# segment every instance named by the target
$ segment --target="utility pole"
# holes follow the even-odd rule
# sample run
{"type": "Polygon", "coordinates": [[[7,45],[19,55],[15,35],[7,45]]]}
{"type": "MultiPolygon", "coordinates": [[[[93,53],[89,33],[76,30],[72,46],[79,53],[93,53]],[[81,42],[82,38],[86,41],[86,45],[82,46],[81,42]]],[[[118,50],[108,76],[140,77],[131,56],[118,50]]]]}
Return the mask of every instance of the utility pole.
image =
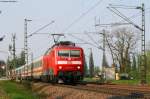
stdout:
{"type": "Polygon", "coordinates": [[[3,37],[0,37],[0,41],[3,41],[4,37],[5,39],[5,34],[3,37]]]}
{"type": "Polygon", "coordinates": [[[12,50],[13,54],[13,58],[14,62],[12,69],[14,69],[16,66],[16,47],[15,46],[16,34],[12,34],[13,46],[12,50]]]}
{"type": "Polygon", "coordinates": [[[33,51],[31,54],[31,63],[32,61],[31,68],[31,80],[33,80],[33,64],[34,66],[33,61],[33,51]]]}
{"type": "MultiPolygon", "coordinates": [[[[103,37],[103,51],[102,64],[102,72],[104,75],[104,68],[109,67],[107,62],[105,50],[106,44],[106,39],[107,41],[106,36],[106,32],[104,28],[102,31],[102,33],[98,33],[104,36],[103,37]]],[[[97,26],[104,26],[105,27],[113,25],[111,24],[102,24],[98,23],[100,24],[95,24],[95,28],[97,26]]],[[[112,56],[112,58],[113,58],[113,57],[112,56]]]]}
{"type": "Polygon", "coordinates": [[[104,67],[108,67],[108,63],[107,63],[105,50],[106,40],[106,36],[105,31],[104,29],[102,35],[103,33],[103,54],[102,67],[104,70],[104,67]]]}
{"type": "Polygon", "coordinates": [[[110,5],[110,7],[108,7],[108,9],[123,19],[127,22],[133,25],[134,27],[138,29],[142,32],[141,35],[141,61],[140,65],[141,69],[140,67],[141,73],[141,82],[139,83],[144,84],[148,83],[146,81],[146,73],[147,75],[146,71],[147,67],[146,61],[145,46],[145,10],[144,3],[142,3],[142,6],[125,6],[121,5],[117,6],[110,5]],[[127,17],[115,8],[119,7],[118,8],[133,9],[137,9],[141,10],[142,16],[142,21],[141,19],[142,23],[142,26],[139,26],[133,22],[127,17]]]}
{"type": "MultiPolygon", "coordinates": [[[[10,66],[10,76],[12,79],[12,75],[13,71],[12,71],[16,66],[16,47],[15,46],[16,34],[12,34],[12,43],[13,41],[12,51],[11,49],[11,47],[9,47],[10,52],[11,50],[12,52],[13,58],[13,64],[14,65],[10,66]]],[[[9,59],[9,58],[8,57],[8,59],[9,59]]]]}
{"type": "Polygon", "coordinates": [[[141,42],[142,46],[141,44],[141,51],[142,53],[141,58],[141,84],[146,84],[146,70],[147,66],[146,61],[145,46],[145,10],[144,5],[143,3],[141,8],[142,12],[142,36],[141,34],[142,38],[141,42]]]}
{"type": "Polygon", "coordinates": [[[90,76],[91,77],[95,76],[94,75],[94,62],[93,57],[92,48],[89,48],[90,50],[89,63],[90,76]]]}
{"type": "MultiPolygon", "coordinates": [[[[33,20],[24,19],[24,49],[25,57],[26,65],[28,65],[28,39],[27,26],[27,22],[31,21],[33,20]]],[[[28,74],[28,66],[24,66],[24,74],[25,74],[26,69],[28,74]]]]}
{"type": "Polygon", "coordinates": [[[25,56],[26,64],[28,64],[28,40],[27,33],[28,35],[27,30],[27,23],[28,21],[32,21],[33,20],[24,19],[24,48],[25,56]]]}

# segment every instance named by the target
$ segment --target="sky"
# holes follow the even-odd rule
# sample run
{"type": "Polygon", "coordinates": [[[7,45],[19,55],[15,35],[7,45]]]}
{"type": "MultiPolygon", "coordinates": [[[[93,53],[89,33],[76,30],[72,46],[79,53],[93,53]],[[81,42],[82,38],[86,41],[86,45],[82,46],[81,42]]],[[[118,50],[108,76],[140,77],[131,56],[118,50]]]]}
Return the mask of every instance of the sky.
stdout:
{"type": "MultiPolygon", "coordinates": [[[[33,21],[27,23],[28,25],[28,35],[31,34],[40,28],[52,21],[56,21],[54,23],[45,28],[38,33],[42,33],[34,35],[28,39],[29,49],[29,60],[30,58],[30,53],[34,52],[33,53],[35,59],[43,55],[48,48],[54,44],[52,36],[50,34],[55,33],[65,33],[65,37],[60,37],[60,40],[69,40],[76,43],[83,48],[86,55],[87,62],[90,51],[90,48],[92,48],[94,58],[94,62],[96,66],[100,66],[102,63],[102,50],[90,45],[86,44],[80,44],[84,41],[94,44],[98,43],[102,47],[102,36],[97,34],[91,33],[91,32],[100,31],[103,29],[109,30],[113,29],[109,27],[95,27],[95,23],[106,24],[118,22],[122,20],[121,18],[114,14],[107,8],[109,4],[118,5],[139,6],[143,3],[145,4],[146,14],[146,42],[150,40],[150,33],[149,35],[150,29],[150,0],[17,0],[17,3],[8,3],[0,2],[0,12],[1,10],[0,19],[0,37],[4,35],[6,36],[4,40],[0,43],[0,60],[6,60],[9,54],[8,49],[9,44],[12,44],[12,34],[16,33],[16,51],[17,57],[24,46],[24,18],[29,19],[33,21]],[[49,34],[43,34],[48,32],[49,34]],[[90,34],[85,33],[90,32],[90,34]],[[94,40],[96,42],[93,42],[93,38],[94,40]]],[[[134,23],[140,26],[141,24],[141,17],[138,10],[130,9],[119,9],[122,13],[128,17],[135,15],[135,16],[132,20],[134,23]]],[[[110,51],[106,50],[107,59],[110,65],[111,63],[110,51]]]]}

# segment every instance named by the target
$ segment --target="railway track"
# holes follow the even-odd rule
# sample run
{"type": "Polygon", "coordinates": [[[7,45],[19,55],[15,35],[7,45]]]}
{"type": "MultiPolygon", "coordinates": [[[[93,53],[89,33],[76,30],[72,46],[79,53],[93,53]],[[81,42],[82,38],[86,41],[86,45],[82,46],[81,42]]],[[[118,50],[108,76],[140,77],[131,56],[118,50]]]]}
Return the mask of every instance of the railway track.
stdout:
{"type": "Polygon", "coordinates": [[[150,86],[149,88],[145,87],[142,88],[142,86],[134,86],[130,87],[132,86],[119,85],[115,85],[103,84],[105,85],[101,84],[91,83],[86,83],[88,84],[83,84],[69,85],[59,84],[55,84],[55,86],[64,87],[71,88],[79,90],[83,90],[91,92],[91,91],[94,92],[108,94],[116,96],[123,96],[133,98],[135,99],[138,98],[150,99],[150,86]]]}
{"type": "MultiPolygon", "coordinates": [[[[101,93],[107,94],[115,96],[130,97],[128,98],[122,98],[125,99],[150,99],[150,87],[144,86],[136,86],[120,85],[105,84],[93,83],[86,83],[70,84],[55,84],[47,83],[39,82],[37,82],[42,84],[40,85],[48,86],[50,85],[55,86],[68,88],[80,90],[92,92],[101,93]]],[[[121,98],[116,98],[119,99],[121,98]]],[[[112,99],[114,99],[113,97],[112,99]]]]}

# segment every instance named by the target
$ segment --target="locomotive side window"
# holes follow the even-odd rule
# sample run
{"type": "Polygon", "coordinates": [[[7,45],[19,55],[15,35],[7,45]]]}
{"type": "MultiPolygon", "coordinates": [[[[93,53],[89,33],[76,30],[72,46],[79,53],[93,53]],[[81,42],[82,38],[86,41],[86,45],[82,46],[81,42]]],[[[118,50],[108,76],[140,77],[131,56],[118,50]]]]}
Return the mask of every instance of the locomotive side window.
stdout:
{"type": "Polygon", "coordinates": [[[58,52],[58,56],[63,57],[69,57],[69,50],[59,50],[58,52]]]}
{"type": "Polygon", "coordinates": [[[70,57],[80,57],[80,50],[71,50],[70,53],[70,57]]]}

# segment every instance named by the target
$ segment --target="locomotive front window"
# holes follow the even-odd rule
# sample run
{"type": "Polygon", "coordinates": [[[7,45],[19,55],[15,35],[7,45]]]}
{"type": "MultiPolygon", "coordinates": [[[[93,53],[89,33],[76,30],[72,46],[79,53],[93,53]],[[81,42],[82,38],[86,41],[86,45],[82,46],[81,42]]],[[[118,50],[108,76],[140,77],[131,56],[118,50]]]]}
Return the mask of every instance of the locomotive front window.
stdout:
{"type": "Polygon", "coordinates": [[[70,57],[80,57],[80,51],[78,50],[71,50],[70,53],[70,57]]]}
{"type": "Polygon", "coordinates": [[[58,51],[58,56],[63,57],[69,57],[69,50],[62,50],[58,51]]]}

